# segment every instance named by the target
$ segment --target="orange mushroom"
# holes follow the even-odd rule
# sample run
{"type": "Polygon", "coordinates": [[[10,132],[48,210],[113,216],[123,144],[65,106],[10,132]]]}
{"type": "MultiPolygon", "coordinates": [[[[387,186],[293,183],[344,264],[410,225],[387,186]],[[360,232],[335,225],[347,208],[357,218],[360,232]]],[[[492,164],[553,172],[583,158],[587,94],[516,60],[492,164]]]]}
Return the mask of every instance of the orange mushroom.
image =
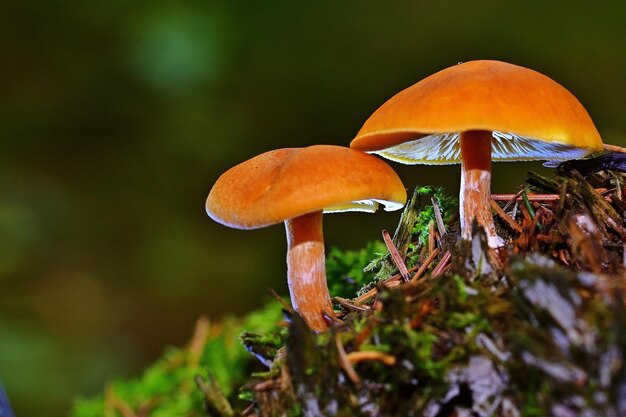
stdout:
{"type": "Polygon", "coordinates": [[[489,200],[491,177],[491,161],[544,160],[564,160],[581,158],[593,152],[602,150],[602,140],[586,110],[568,90],[541,73],[519,66],[497,61],[481,60],[467,62],[439,71],[395,95],[371,115],[351,143],[352,148],[376,154],[405,164],[446,164],[461,163],[460,218],[463,238],[470,239],[472,218],[485,228],[491,247],[501,246],[502,242],[495,232],[489,200]]]}
{"type": "Polygon", "coordinates": [[[228,226],[241,229],[254,229],[284,222],[287,234],[287,253],[288,283],[293,307],[313,330],[321,331],[329,327],[324,316],[334,317],[333,310],[326,281],[324,248],[322,224],[322,212],[349,211],[376,211],[379,202],[383,204],[387,211],[400,209],[406,201],[406,190],[396,173],[383,161],[371,155],[347,148],[327,145],[320,145],[304,148],[279,149],[261,154],[230,169],[219,178],[211,190],[206,202],[207,213],[213,220],[228,226]]]}

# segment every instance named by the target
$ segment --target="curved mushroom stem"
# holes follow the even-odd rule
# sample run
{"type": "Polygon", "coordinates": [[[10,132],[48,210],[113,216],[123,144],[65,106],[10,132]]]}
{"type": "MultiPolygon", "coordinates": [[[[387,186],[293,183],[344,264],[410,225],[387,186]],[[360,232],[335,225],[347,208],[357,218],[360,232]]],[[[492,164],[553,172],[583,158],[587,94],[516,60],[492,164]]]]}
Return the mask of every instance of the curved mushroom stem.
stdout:
{"type": "Polygon", "coordinates": [[[292,305],[311,329],[319,332],[328,329],[328,324],[323,317],[324,313],[332,317],[334,314],[326,281],[324,248],[322,224],[322,212],[320,211],[293,218],[285,221],[288,249],[287,255],[288,281],[292,305]]]}
{"type": "Polygon", "coordinates": [[[491,147],[492,131],[467,131],[461,132],[460,139],[462,164],[461,166],[460,213],[461,230],[463,239],[471,239],[472,222],[474,218],[485,229],[490,247],[498,247],[503,245],[502,239],[496,234],[489,200],[490,196],[491,170],[491,147]]]}

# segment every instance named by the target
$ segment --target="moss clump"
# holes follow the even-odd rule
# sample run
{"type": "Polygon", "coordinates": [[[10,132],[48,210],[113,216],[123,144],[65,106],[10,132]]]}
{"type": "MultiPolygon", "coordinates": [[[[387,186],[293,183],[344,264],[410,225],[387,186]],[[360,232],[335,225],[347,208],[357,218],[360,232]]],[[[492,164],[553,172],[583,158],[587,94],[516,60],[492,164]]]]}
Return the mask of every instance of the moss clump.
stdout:
{"type": "Polygon", "coordinates": [[[243,319],[228,318],[216,323],[211,323],[205,319],[198,320],[195,333],[188,346],[184,348],[171,348],[166,351],[162,358],[145,370],[142,375],[136,378],[114,381],[107,384],[104,393],[89,399],[83,398],[77,399],[71,412],[72,417],[102,417],[146,415],[158,417],[185,416],[205,416],[203,395],[194,382],[194,376],[199,375],[204,379],[214,378],[225,396],[235,398],[237,394],[237,388],[241,386],[251,371],[257,368],[255,361],[237,339],[244,330],[260,333],[272,332],[282,317],[280,302],[273,301],[243,319]]]}
{"type": "Polygon", "coordinates": [[[363,249],[353,251],[351,250],[341,250],[335,247],[331,248],[326,260],[326,268],[327,280],[330,293],[338,297],[352,297],[362,288],[374,280],[376,275],[371,268],[367,268],[372,262],[384,258],[387,253],[387,249],[384,243],[380,241],[367,242],[363,249]]]}
{"type": "MultiPolygon", "coordinates": [[[[426,198],[430,197],[435,200],[441,213],[445,225],[453,225],[458,215],[458,201],[455,197],[447,196],[444,189],[440,187],[423,186],[416,189],[416,194],[422,198],[426,198]]],[[[427,244],[430,232],[430,224],[436,221],[435,214],[435,210],[433,204],[425,204],[421,210],[419,211],[412,230],[413,237],[417,239],[419,245],[423,245],[427,244]]]]}
{"type": "Polygon", "coordinates": [[[501,235],[507,238],[508,246],[496,252],[487,246],[485,233],[476,226],[471,242],[455,242],[455,203],[432,189],[418,189],[404,212],[393,241],[415,276],[406,284],[395,273],[397,266],[380,254],[381,244],[370,244],[361,251],[344,252],[334,249],[329,257],[329,277],[335,295],[341,295],[337,312],[342,321],[321,335],[310,332],[298,317],[291,317],[287,327],[273,325],[280,318],[277,306],[257,318],[268,320],[263,326],[246,320],[230,327],[230,335],[220,334],[204,343],[192,343],[188,349],[171,351],[139,380],[111,384],[103,397],[77,403],[73,416],[136,415],[148,404],[156,414],[167,409],[172,415],[341,416],[578,416],[626,416],[626,333],[623,254],[625,200],[621,173],[599,173],[586,180],[574,171],[550,179],[531,173],[527,195],[502,206],[495,219],[501,235]],[[424,192],[433,193],[443,215],[446,233],[438,237],[439,229],[433,226],[434,211],[429,199],[423,200],[424,192]],[[224,347],[235,339],[231,332],[245,330],[242,347],[235,356],[224,347]],[[265,366],[265,372],[252,372],[251,360],[265,366]],[[551,194],[539,200],[530,190],[551,194]],[[199,373],[200,391],[190,381],[199,373]],[[361,270],[373,258],[368,271],[361,270]],[[210,382],[214,374],[219,384],[210,382]]]}

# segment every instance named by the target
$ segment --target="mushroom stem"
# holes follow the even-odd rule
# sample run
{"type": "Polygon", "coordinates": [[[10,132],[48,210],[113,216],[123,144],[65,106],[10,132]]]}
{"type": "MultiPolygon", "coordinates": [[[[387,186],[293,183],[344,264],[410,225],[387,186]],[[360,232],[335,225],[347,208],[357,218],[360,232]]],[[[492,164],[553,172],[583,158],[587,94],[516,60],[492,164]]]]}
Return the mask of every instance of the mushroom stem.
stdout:
{"type": "Polygon", "coordinates": [[[461,131],[460,139],[462,164],[461,165],[460,212],[461,231],[463,239],[471,240],[472,224],[473,218],[484,228],[488,238],[489,246],[498,247],[503,245],[501,238],[496,234],[489,200],[490,196],[491,170],[491,147],[492,131],[461,131]]]}
{"type": "Polygon", "coordinates": [[[288,250],[287,254],[288,282],[292,304],[294,308],[310,328],[316,331],[323,331],[328,328],[328,324],[324,318],[324,314],[332,317],[334,314],[326,281],[324,248],[322,224],[322,212],[318,211],[291,219],[285,221],[288,250]]]}

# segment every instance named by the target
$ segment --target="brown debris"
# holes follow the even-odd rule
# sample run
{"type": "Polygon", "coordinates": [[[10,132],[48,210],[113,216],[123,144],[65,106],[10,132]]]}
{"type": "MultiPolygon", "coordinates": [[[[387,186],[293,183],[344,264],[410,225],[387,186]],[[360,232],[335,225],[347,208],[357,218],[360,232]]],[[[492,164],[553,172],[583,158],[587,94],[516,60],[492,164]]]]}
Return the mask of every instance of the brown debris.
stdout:
{"type": "Polygon", "coordinates": [[[435,268],[432,273],[432,277],[436,277],[441,275],[443,274],[445,269],[449,266],[449,263],[451,259],[451,252],[447,251],[443,256],[439,263],[435,268]]]}
{"type": "Polygon", "coordinates": [[[431,252],[427,259],[423,262],[419,269],[414,275],[411,279],[411,283],[416,283],[421,276],[423,275],[426,270],[431,264],[435,258],[439,255],[440,251],[439,249],[435,249],[435,250],[431,252]]]}
{"type": "Polygon", "coordinates": [[[398,251],[391,239],[390,235],[386,230],[382,230],[382,235],[385,243],[387,247],[393,262],[398,269],[403,280],[407,283],[410,279],[410,276],[403,258],[398,251]]]}
{"type": "MultiPolygon", "coordinates": [[[[526,197],[529,201],[538,202],[550,202],[559,200],[560,196],[557,194],[547,194],[527,193],[526,197]]],[[[515,194],[492,194],[490,198],[494,201],[499,202],[505,201],[510,202],[513,200],[522,200],[522,195],[521,197],[522,192],[515,194]]],[[[605,188],[598,188],[594,190],[601,194],[603,194],[609,191],[605,188]]]]}
{"type": "MultiPolygon", "coordinates": [[[[527,197],[529,201],[537,201],[542,202],[557,201],[560,197],[556,194],[536,194],[528,193],[527,197]]],[[[492,194],[491,197],[492,200],[498,202],[503,201],[520,200],[522,199],[521,194],[492,194]]]]}
{"type": "MultiPolygon", "coordinates": [[[[441,237],[445,236],[447,232],[445,226],[441,213],[441,211],[439,205],[437,201],[434,197],[431,197],[431,201],[433,206],[433,210],[439,235],[441,237]]],[[[441,247],[441,242],[440,245],[441,247]]]]}
{"type": "Polygon", "coordinates": [[[411,320],[409,326],[414,329],[420,327],[421,327],[423,319],[431,313],[433,309],[436,304],[433,300],[427,300],[421,303],[417,311],[417,312],[411,320]]]}
{"type": "MultiPolygon", "coordinates": [[[[626,265],[626,255],[621,245],[626,237],[625,221],[622,214],[626,213],[626,202],[622,200],[623,177],[616,178],[606,174],[600,182],[596,178],[587,180],[574,171],[569,177],[546,178],[530,173],[529,187],[525,187],[515,194],[493,194],[490,203],[507,242],[508,249],[487,251],[487,260],[495,271],[501,270],[508,262],[508,253],[523,254],[534,252],[545,253],[564,266],[580,268],[595,273],[610,273],[617,272],[626,265]],[[514,203],[515,207],[512,212],[506,212],[514,203]]],[[[450,261],[458,249],[453,246],[448,250],[442,249],[442,237],[446,233],[436,200],[431,199],[437,220],[428,224],[429,235],[418,255],[412,254],[414,260],[423,260],[408,270],[404,258],[407,254],[400,254],[387,232],[382,232],[393,261],[400,273],[381,280],[377,286],[353,300],[335,299],[348,311],[380,310],[385,307],[379,297],[381,289],[391,289],[407,283],[416,288],[451,270],[459,274],[459,269],[450,261]]],[[[419,325],[419,320],[414,317],[412,325],[419,325]]]]}
{"type": "Polygon", "coordinates": [[[571,215],[565,221],[566,226],[569,233],[570,250],[575,253],[579,253],[580,256],[593,272],[598,274],[602,272],[602,262],[599,256],[603,252],[598,242],[597,230],[591,221],[591,217],[585,213],[579,215],[571,215]]]}
{"type": "Polygon", "coordinates": [[[371,361],[379,362],[388,366],[394,366],[396,363],[396,359],[394,356],[377,351],[357,351],[346,354],[350,363],[355,364],[362,362],[371,361]]]}
{"type": "Polygon", "coordinates": [[[339,358],[339,364],[343,371],[348,377],[352,383],[356,385],[360,385],[361,381],[353,366],[351,361],[346,353],[342,343],[339,337],[339,335],[335,335],[335,342],[339,358]]]}
{"type": "Polygon", "coordinates": [[[490,199],[490,203],[492,207],[497,214],[510,225],[513,229],[519,233],[522,233],[522,227],[516,222],[498,205],[494,199],[490,199]]]}
{"type": "MultiPolygon", "coordinates": [[[[391,354],[371,349],[370,341],[378,337],[377,327],[389,324],[437,335],[437,346],[458,346],[464,343],[463,334],[440,332],[433,324],[440,314],[450,308],[449,300],[436,291],[455,282],[432,279],[448,273],[461,276],[461,282],[497,282],[501,287],[498,292],[508,290],[517,283],[515,276],[507,276],[510,253],[520,254],[526,260],[539,253],[572,270],[583,270],[591,272],[607,287],[606,294],[611,296],[626,289],[624,267],[626,263],[625,227],[626,203],[622,198],[621,179],[610,181],[608,174],[601,182],[597,178],[585,179],[573,172],[569,177],[550,179],[534,176],[539,185],[532,185],[538,193],[528,193],[529,188],[524,188],[517,194],[493,195],[490,204],[506,244],[499,250],[488,249],[482,230],[473,231],[473,239],[468,246],[442,243],[446,230],[435,221],[428,223],[428,238],[410,242],[410,252],[400,252],[387,232],[383,230],[383,236],[393,262],[400,272],[379,281],[376,287],[352,300],[337,297],[333,299],[345,309],[344,317],[353,315],[366,318],[360,331],[350,327],[350,320],[346,325],[334,328],[329,341],[333,357],[346,378],[360,392],[369,389],[368,370],[382,367],[355,366],[364,362],[375,362],[391,367],[402,362],[402,355],[395,352],[391,354]],[[471,269],[468,258],[482,267],[471,269]],[[462,255],[468,247],[472,257],[462,255]],[[418,264],[408,269],[405,263],[418,264]],[[515,205],[512,212],[506,209],[515,205]]],[[[484,307],[487,316],[499,317],[512,314],[509,306],[496,300],[484,307]]],[[[583,289],[578,293],[585,303],[599,295],[583,289]]],[[[279,385],[255,385],[254,390],[276,390],[279,385]]],[[[447,237],[454,239],[454,225],[448,224],[449,232],[447,237]]],[[[576,383],[584,383],[587,379],[579,379],[576,383]]],[[[496,340],[492,342],[498,352],[496,340]]]]}
{"type": "MultiPolygon", "coordinates": [[[[386,288],[392,288],[401,285],[401,278],[402,278],[400,274],[396,274],[382,281],[378,284],[386,288]]],[[[358,304],[362,303],[376,295],[379,291],[378,287],[372,289],[353,300],[354,303],[358,304]]],[[[420,266],[416,266],[409,269],[408,268],[408,272],[411,273],[417,270],[420,266]]]]}
{"type": "Polygon", "coordinates": [[[431,220],[429,224],[428,248],[428,253],[432,254],[435,249],[435,238],[436,240],[435,231],[435,225],[434,221],[431,220]]]}

